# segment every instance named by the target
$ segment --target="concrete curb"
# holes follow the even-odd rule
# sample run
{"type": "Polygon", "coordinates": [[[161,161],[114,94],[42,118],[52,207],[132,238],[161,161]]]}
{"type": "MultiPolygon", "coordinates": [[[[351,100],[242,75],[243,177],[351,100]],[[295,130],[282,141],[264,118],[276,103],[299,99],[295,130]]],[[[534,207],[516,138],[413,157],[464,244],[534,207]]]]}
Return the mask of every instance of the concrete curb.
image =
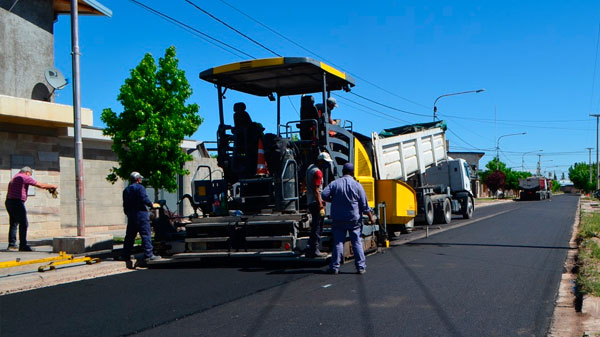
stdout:
{"type": "Polygon", "coordinates": [[[573,273],[575,265],[575,260],[578,253],[578,245],[576,239],[580,223],[581,207],[581,198],[579,198],[578,205],[576,209],[575,220],[572,226],[572,234],[569,243],[570,250],[568,252],[564,267],[559,289],[555,302],[555,307],[551,324],[548,335],[550,337],[566,337],[583,336],[585,330],[582,326],[581,316],[575,309],[576,296],[574,291],[575,287],[576,274],[573,273]]]}
{"type": "Polygon", "coordinates": [[[103,261],[97,264],[87,265],[83,263],[59,268],[53,271],[41,272],[34,271],[16,275],[8,275],[0,279],[0,295],[5,295],[35,289],[62,284],[89,279],[134,271],[126,268],[124,262],[120,261],[103,261]]]}

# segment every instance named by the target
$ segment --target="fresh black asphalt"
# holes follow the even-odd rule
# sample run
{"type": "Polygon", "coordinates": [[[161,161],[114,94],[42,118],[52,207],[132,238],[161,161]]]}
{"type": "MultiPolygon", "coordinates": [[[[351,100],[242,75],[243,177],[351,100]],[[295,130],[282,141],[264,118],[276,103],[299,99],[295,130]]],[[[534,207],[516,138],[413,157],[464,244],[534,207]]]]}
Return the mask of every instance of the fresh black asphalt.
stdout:
{"type": "Polygon", "coordinates": [[[322,274],[323,267],[276,268],[193,266],[147,270],[62,285],[0,297],[0,336],[114,336],[138,334],[144,336],[472,336],[545,336],[549,327],[576,210],[577,196],[556,196],[550,201],[513,202],[477,209],[475,217],[485,219],[367,257],[368,271],[365,275],[353,274],[353,264],[348,262],[342,269],[343,273],[335,276],[322,274]]]}

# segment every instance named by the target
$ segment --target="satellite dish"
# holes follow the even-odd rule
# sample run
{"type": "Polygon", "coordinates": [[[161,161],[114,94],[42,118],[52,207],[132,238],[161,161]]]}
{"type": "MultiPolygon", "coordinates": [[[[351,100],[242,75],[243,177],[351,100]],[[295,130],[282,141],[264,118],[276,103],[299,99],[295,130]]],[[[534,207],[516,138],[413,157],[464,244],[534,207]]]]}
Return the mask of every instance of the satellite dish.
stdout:
{"type": "Polygon", "coordinates": [[[55,90],[64,88],[68,83],[68,81],[58,69],[54,68],[49,68],[45,70],[45,77],[47,81],[55,90]]]}
{"type": "Polygon", "coordinates": [[[47,100],[51,99],[50,98],[54,94],[55,90],[64,88],[68,83],[68,81],[58,69],[52,67],[47,69],[46,69],[44,73],[46,79],[49,84],[49,85],[53,87],[52,91],[46,99],[47,100]]]}

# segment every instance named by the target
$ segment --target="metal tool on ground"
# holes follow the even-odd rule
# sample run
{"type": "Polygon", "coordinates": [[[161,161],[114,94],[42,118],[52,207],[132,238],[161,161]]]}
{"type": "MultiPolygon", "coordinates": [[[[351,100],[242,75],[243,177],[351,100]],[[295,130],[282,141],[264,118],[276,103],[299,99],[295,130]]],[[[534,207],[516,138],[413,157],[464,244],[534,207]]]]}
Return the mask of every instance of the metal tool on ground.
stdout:
{"type": "Polygon", "coordinates": [[[43,272],[48,271],[55,270],[56,266],[68,264],[84,262],[89,265],[91,264],[100,263],[100,258],[83,257],[79,258],[75,258],[71,257],[70,259],[64,260],[51,262],[50,264],[44,266],[40,266],[38,269],[39,272],[43,272]]]}
{"type": "Polygon", "coordinates": [[[62,251],[56,256],[45,258],[36,259],[28,260],[22,260],[19,258],[13,261],[0,262],[0,268],[5,268],[16,267],[26,265],[43,263],[62,260],[66,260],[72,257],[72,255],[69,255],[62,251]]]}
{"type": "Polygon", "coordinates": [[[26,260],[22,260],[19,258],[13,261],[0,262],[0,268],[4,268],[17,267],[26,265],[46,263],[49,262],[49,265],[40,266],[38,269],[39,272],[43,272],[48,270],[55,270],[55,267],[61,265],[84,262],[87,264],[100,263],[100,258],[82,257],[75,257],[63,251],[60,251],[58,256],[36,259],[26,260]]]}

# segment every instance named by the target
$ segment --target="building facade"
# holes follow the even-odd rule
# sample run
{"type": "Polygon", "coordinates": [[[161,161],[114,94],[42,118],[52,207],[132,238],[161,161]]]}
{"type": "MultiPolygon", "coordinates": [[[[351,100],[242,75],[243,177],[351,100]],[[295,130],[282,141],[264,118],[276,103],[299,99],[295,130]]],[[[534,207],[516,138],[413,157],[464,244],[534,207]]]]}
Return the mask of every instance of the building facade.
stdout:
{"type": "MultiPolygon", "coordinates": [[[[57,15],[70,13],[70,0],[0,0],[0,126],[0,217],[0,235],[8,234],[8,216],[4,204],[9,180],[22,166],[30,166],[33,170],[33,178],[41,182],[58,185],[59,196],[54,200],[47,191],[30,187],[27,205],[29,223],[28,238],[77,235],[73,122],[73,107],[54,103],[51,86],[46,82],[44,72],[54,65],[54,46],[53,25],[57,15]]],[[[117,157],[111,149],[112,140],[102,135],[102,130],[93,126],[92,110],[81,108],[86,233],[125,229],[126,219],[122,209],[122,191],[126,185],[122,181],[112,184],[106,180],[109,170],[118,164],[117,157]]],[[[194,155],[194,160],[185,165],[193,173],[199,164],[209,165],[216,170],[216,161],[207,156],[205,150],[194,141],[184,141],[181,149],[194,155]]],[[[94,0],[78,0],[79,12],[83,14],[104,15],[111,16],[111,11],[94,0]]],[[[169,194],[169,206],[173,211],[178,209],[176,202],[184,193],[191,193],[191,176],[181,177],[179,190],[174,194],[169,194]]],[[[189,215],[192,211],[188,204],[178,210],[189,215]]]]}
{"type": "Polygon", "coordinates": [[[448,156],[456,159],[460,158],[465,160],[469,166],[471,171],[471,189],[475,197],[485,195],[484,186],[480,182],[478,173],[479,171],[479,160],[486,154],[483,152],[452,152],[448,151],[448,156]]]}

